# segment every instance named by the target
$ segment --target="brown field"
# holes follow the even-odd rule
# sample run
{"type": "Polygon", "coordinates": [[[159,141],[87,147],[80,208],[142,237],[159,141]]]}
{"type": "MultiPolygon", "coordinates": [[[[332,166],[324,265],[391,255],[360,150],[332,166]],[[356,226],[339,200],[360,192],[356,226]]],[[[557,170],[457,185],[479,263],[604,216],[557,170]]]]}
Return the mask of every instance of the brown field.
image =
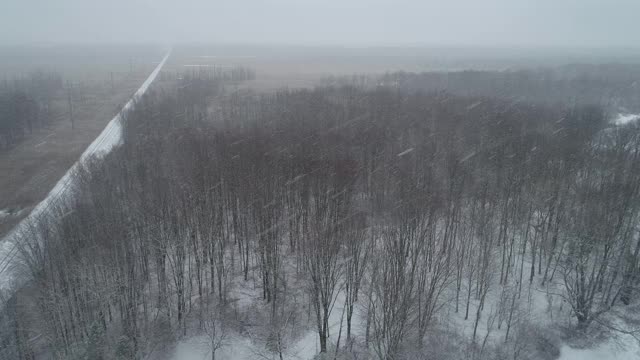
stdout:
{"type": "Polygon", "coordinates": [[[430,68],[425,57],[411,54],[394,55],[393,50],[385,51],[375,51],[364,49],[346,49],[291,47],[220,46],[182,46],[175,47],[171,58],[165,67],[165,71],[178,73],[194,71],[213,67],[224,68],[239,66],[249,68],[256,72],[256,79],[242,83],[239,88],[249,88],[256,91],[270,91],[282,88],[308,88],[331,76],[344,76],[358,74],[380,74],[390,71],[404,70],[409,71],[420,71],[430,68]]]}

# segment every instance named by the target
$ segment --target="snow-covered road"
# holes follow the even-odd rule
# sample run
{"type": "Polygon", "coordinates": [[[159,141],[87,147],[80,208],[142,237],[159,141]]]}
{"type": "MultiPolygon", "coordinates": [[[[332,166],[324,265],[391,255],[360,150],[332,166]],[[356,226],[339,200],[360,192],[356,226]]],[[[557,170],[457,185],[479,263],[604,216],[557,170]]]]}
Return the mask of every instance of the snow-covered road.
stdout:
{"type": "Polygon", "coordinates": [[[92,157],[104,155],[109,152],[122,141],[121,122],[123,114],[132,109],[137,99],[145,93],[160,72],[171,53],[169,49],[164,57],[145,81],[123,108],[107,125],[97,138],[92,142],[82,154],[79,159],[65,174],[57,183],[49,193],[46,198],[36,205],[29,215],[18,224],[0,243],[0,293],[19,285],[22,280],[19,276],[15,265],[19,249],[18,243],[22,234],[31,222],[46,211],[52,204],[68,195],[68,190],[73,181],[76,171],[83,162],[92,157]]]}

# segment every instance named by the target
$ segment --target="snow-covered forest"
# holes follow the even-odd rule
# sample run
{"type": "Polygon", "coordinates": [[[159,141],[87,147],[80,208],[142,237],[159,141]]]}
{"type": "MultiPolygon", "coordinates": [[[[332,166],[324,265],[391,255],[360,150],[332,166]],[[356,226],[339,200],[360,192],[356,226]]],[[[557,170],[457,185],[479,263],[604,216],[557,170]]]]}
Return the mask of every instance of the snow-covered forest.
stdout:
{"type": "MultiPolygon", "coordinates": [[[[123,144],[103,159],[85,163],[77,174],[73,195],[31,224],[19,247],[24,271],[32,280],[7,301],[2,317],[0,359],[311,359],[556,359],[564,343],[623,339],[632,346],[640,333],[637,317],[640,245],[638,222],[640,211],[640,124],[634,121],[619,125],[612,123],[607,105],[519,101],[481,94],[419,91],[383,76],[379,86],[331,86],[263,93],[228,89],[226,85],[255,78],[255,72],[240,67],[229,71],[200,71],[174,76],[175,86],[148,92],[123,118],[123,144]]],[[[402,74],[402,82],[420,83],[426,75],[402,74]]]]}

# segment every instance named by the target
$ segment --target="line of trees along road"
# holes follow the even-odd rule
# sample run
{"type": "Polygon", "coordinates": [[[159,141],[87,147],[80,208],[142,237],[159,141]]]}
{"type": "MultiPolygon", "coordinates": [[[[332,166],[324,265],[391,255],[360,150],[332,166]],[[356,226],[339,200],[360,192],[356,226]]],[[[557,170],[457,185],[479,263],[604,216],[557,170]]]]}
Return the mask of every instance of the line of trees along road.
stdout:
{"type": "Polygon", "coordinates": [[[605,129],[605,114],[600,107],[544,107],[485,98],[456,97],[443,93],[420,94],[386,89],[364,90],[353,87],[328,87],[258,95],[248,92],[224,93],[214,80],[193,94],[197,81],[185,78],[180,91],[145,96],[126,117],[123,146],[98,163],[88,164],[80,174],[75,199],[57,206],[51,217],[42,219],[23,240],[22,256],[33,283],[19,294],[9,340],[3,351],[28,360],[43,352],[57,358],[142,359],[177,339],[197,331],[210,334],[213,359],[229,330],[249,334],[267,350],[261,356],[282,358],[304,324],[311,323],[318,337],[318,351],[326,355],[377,359],[539,357],[541,349],[527,313],[528,289],[548,289],[567,306],[553,321],[569,320],[583,330],[602,320],[611,308],[636,301],[640,247],[637,228],[640,178],[640,129],[635,125],[605,129]],[[467,344],[459,352],[438,350],[431,340],[448,313],[456,313],[472,326],[467,344]],[[238,287],[256,288],[264,306],[254,312],[238,307],[238,287]],[[490,329],[504,329],[499,346],[492,348],[488,341],[490,329]],[[338,334],[330,319],[341,318],[338,334]]]}
{"type": "Polygon", "coordinates": [[[51,104],[55,95],[63,86],[62,79],[59,74],[39,71],[33,73],[26,77],[10,81],[6,80],[0,84],[0,150],[11,146],[28,134],[32,133],[34,129],[43,126],[52,120],[52,113],[51,104]]]}

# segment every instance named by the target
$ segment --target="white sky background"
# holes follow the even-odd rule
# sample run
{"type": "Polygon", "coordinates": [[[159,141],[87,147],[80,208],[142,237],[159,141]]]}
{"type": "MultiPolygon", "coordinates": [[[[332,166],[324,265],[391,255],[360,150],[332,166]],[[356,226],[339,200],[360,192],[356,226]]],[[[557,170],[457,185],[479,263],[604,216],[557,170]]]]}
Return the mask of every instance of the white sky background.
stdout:
{"type": "Polygon", "coordinates": [[[556,47],[640,47],[640,0],[314,0],[1,0],[0,21],[0,44],[49,43],[103,43],[148,42],[168,43],[185,42],[324,45],[418,45],[556,47]]]}

